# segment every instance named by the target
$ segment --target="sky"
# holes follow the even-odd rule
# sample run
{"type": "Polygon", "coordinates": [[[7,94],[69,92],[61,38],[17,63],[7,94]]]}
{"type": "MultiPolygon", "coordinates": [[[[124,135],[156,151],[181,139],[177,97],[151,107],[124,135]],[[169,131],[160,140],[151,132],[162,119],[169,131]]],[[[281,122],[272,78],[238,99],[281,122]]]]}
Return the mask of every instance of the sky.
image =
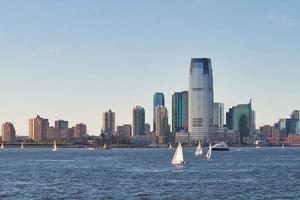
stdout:
{"type": "Polygon", "coordinates": [[[300,72],[300,1],[296,0],[174,0],[111,0],[107,1],[101,0],[10,0],[0,2],[0,122],[13,121],[17,134],[28,135],[28,120],[38,115],[49,119],[52,126],[57,119],[69,120],[70,126],[80,122],[87,123],[89,134],[99,134],[102,126],[102,113],[111,108],[116,114],[116,124],[132,123],[132,110],[135,105],[142,105],[146,111],[146,121],[152,124],[152,100],[154,92],[164,92],[171,122],[171,93],[188,89],[188,71],[191,57],[208,57],[212,59],[214,82],[214,94],[216,102],[224,102],[226,111],[235,104],[248,103],[252,97],[253,107],[256,112],[257,125],[272,124],[280,118],[287,118],[294,109],[300,109],[300,86],[299,82],[300,72]]]}

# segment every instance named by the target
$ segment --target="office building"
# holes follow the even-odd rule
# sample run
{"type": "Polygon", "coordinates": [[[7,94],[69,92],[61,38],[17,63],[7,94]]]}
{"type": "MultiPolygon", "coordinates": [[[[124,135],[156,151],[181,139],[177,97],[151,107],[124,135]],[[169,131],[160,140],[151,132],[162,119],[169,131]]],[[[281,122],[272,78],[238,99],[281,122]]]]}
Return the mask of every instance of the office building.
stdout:
{"type": "Polygon", "coordinates": [[[156,129],[156,110],[157,106],[163,106],[164,108],[165,104],[165,100],[164,95],[165,94],[158,92],[154,94],[153,101],[153,131],[157,130],[156,129]]]}
{"type": "Polygon", "coordinates": [[[229,130],[239,131],[240,135],[240,142],[242,143],[246,143],[246,141],[249,141],[249,137],[253,136],[255,131],[255,126],[254,128],[255,122],[252,121],[255,119],[253,116],[254,113],[252,109],[252,105],[251,100],[249,104],[240,104],[229,109],[229,110],[226,114],[226,125],[229,130]]]}
{"type": "Polygon", "coordinates": [[[191,61],[189,73],[189,126],[190,142],[194,142],[203,141],[205,142],[210,141],[210,136],[212,135],[213,127],[213,104],[214,100],[213,83],[213,73],[212,68],[211,59],[207,58],[192,58],[191,61]]]}
{"type": "Polygon", "coordinates": [[[223,127],[224,123],[224,115],[225,117],[224,110],[224,104],[222,103],[214,103],[214,110],[213,114],[214,124],[213,122],[214,127],[223,127]]]}
{"type": "Polygon", "coordinates": [[[188,132],[188,91],[185,91],[181,92],[175,92],[172,96],[172,131],[175,135],[175,133],[183,130],[186,132],[188,132]]]}
{"type": "Polygon", "coordinates": [[[58,132],[58,137],[61,139],[67,139],[68,137],[68,131],[69,127],[68,125],[68,121],[61,120],[57,120],[56,122],[55,120],[55,127],[58,132]]]}

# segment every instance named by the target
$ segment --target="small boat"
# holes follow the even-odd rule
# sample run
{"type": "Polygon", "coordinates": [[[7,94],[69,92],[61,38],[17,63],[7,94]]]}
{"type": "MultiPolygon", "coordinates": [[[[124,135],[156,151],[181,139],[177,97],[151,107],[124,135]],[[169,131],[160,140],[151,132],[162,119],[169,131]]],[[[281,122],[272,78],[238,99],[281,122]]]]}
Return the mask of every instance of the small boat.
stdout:
{"type": "Polygon", "coordinates": [[[182,165],[186,164],[184,160],[183,154],[183,150],[180,141],[179,143],[173,158],[172,160],[172,164],[177,165],[182,165]]]}
{"type": "Polygon", "coordinates": [[[172,149],[172,144],[170,142],[169,149],[172,149]]]}
{"type": "Polygon", "coordinates": [[[195,152],[195,155],[196,157],[201,156],[203,155],[203,151],[202,148],[201,143],[199,140],[199,144],[195,152]]]}
{"type": "Polygon", "coordinates": [[[283,143],[282,145],[282,149],[285,149],[285,145],[283,143]]]}
{"type": "Polygon", "coordinates": [[[1,149],[4,149],[4,144],[2,143],[1,145],[1,149]]]}
{"type": "Polygon", "coordinates": [[[212,151],[230,151],[229,147],[223,142],[222,142],[218,144],[217,144],[212,147],[212,151]]]}
{"type": "Polygon", "coordinates": [[[205,157],[206,160],[210,160],[211,158],[212,153],[212,149],[211,142],[206,156],[205,157]]]}
{"type": "Polygon", "coordinates": [[[24,149],[24,146],[22,142],[21,145],[21,149],[24,149]]]}
{"type": "Polygon", "coordinates": [[[96,149],[96,147],[90,147],[86,149],[90,151],[95,151],[96,149]]]}
{"type": "Polygon", "coordinates": [[[53,152],[57,151],[56,141],[55,140],[53,146],[52,151],[55,151],[53,152]]]}
{"type": "Polygon", "coordinates": [[[256,146],[257,149],[262,148],[260,146],[256,146]]]}

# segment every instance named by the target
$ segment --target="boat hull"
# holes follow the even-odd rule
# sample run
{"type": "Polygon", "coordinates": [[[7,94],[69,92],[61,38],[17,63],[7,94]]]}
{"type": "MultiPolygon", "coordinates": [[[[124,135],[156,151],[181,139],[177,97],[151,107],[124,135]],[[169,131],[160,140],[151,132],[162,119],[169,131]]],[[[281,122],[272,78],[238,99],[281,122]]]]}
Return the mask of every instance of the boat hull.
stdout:
{"type": "Polygon", "coordinates": [[[212,148],[212,151],[230,151],[230,149],[228,148],[212,148]]]}

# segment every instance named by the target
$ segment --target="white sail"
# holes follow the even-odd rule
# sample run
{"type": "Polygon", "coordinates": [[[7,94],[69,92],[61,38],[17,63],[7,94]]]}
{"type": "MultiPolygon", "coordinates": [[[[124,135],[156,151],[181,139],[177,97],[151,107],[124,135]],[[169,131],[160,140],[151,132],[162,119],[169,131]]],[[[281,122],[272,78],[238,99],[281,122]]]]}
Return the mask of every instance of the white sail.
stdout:
{"type": "Polygon", "coordinates": [[[22,142],[21,147],[21,149],[24,149],[24,146],[22,142]]]}
{"type": "Polygon", "coordinates": [[[284,143],[283,145],[282,143],[282,149],[286,148],[285,147],[284,143]]]}
{"type": "Polygon", "coordinates": [[[4,144],[2,143],[1,145],[1,149],[4,149],[4,144]]]}
{"type": "Polygon", "coordinates": [[[56,141],[54,141],[54,143],[52,151],[57,151],[56,141]]]}
{"type": "Polygon", "coordinates": [[[172,149],[172,144],[170,142],[169,149],[172,149]]]}
{"type": "Polygon", "coordinates": [[[172,164],[177,165],[181,165],[185,164],[183,155],[183,151],[180,141],[179,143],[173,158],[172,160],[172,164]]]}
{"type": "Polygon", "coordinates": [[[201,144],[201,142],[199,142],[199,144],[195,152],[195,156],[202,156],[203,152],[201,144]]]}
{"type": "Polygon", "coordinates": [[[212,153],[212,149],[211,142],[206,156],[205,155],[205,159],[210,160],[211,158],[212,153]]]}

